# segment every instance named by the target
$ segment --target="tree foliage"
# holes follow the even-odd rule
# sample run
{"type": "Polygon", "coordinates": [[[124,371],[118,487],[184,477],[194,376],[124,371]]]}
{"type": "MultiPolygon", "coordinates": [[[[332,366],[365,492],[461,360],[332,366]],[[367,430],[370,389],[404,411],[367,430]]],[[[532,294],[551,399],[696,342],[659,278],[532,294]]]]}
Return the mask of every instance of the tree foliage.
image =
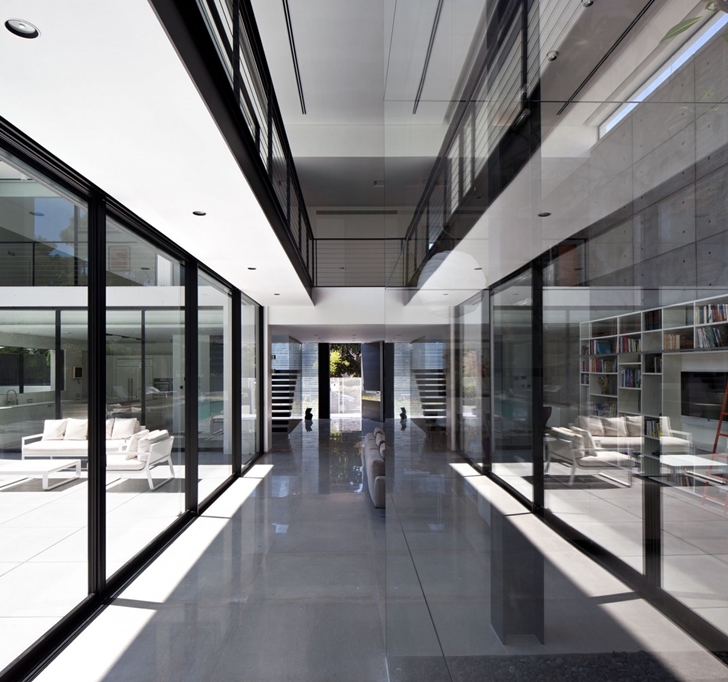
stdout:
{"type": "Polygon", "coordinates": [[[361,377],[361,344],[330,344],[330,376],[334,378],[341,377],[361,377]]]}

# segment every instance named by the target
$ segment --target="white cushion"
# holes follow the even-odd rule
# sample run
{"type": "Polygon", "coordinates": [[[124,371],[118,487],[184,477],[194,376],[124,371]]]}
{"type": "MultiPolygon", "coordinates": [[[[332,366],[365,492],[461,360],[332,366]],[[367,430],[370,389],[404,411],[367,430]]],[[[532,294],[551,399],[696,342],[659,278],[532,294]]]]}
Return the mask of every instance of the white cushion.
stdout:
{"type": "Polygon", "coordinates": [[[145,429],[137,432],[131,437],[128,448],[126,458],[129,459],[135,458],[137,455],[139,447],[139,443],[142,438],[149,435],[150,433],[149,429],[145,429]]]}
{"type": "Polygon", "coordinates": [[[156,430],[141,438],[139,443],[138,450],[136,454],[137,458],[145,463],[149,455],[151,445],[165,440],[169,438],[169,434],[167,430],[156,430]]]}
{"type": "Polygon", "coordinates": [[[380,433],[384,434],[384,430],[380,427],[375,427],[373,434],[376,435],[379,433],[380,433]]]}
{"type": "Polygon", "coordinates": [[[114,440],[128,438],[134,435],[138,421],[136,418],[131,418],[127,419],[123,418],[115,418],[111,439],[114,440]]]}
{"type": "Polygon", "coordinates": [[[625,420],[627,431],[628,436],[639,437],[642,435],[642,416],[626,416],[625,420]]]}
{"type": "Polygon", "coordinates": [[[588,431],[595,436],[604,435],[604,429],[601,418],[592,416],[580,415],[577,419],[577,423],[578,427],[588,431]]]}
{"type": "Polygon", "coordinates": [[[68,418],[63,440],[87,440],[88,434],[88,419],[80,419],[68,418]]]}
{"type": "Polygon", "coordinates": [[[376,436],[376,445],[380,445],[385,442],[385,437],[383,433],[378,433],[376,436]]]}
{"type": "Polygon", "coordinates": [[[625,437],[628,435],[626,423],[624,417],[615,417],[611,418],[602,418],[602,422],[604,427],[604,435],[621,436],[625,437]]]}
{"type": "Polygon", "coordinates": [[[106,433],[105,437],[107,441],[108,440],[112,439],[112,435],[115,419],[113,418],[108,418],[110,419],[106,419],[106,433]]]}
{"type": "Polygon", "coordinates": [[[42,436],[42,440],[63,440],[68,420],[66,419],[61,419],[59,420],[45,420],[44,424],[44,428],[42,436]]]}
{"type": "Polygon", "coordinates": [[[660,416],[660,428],[661,436],[670,436],[671,432],[671,425],[669,416],[660,416]]]}
{"type": "Polygon", "coordinates": [[[386,458],[385,453],[386,448],[386,444],[383,442],[382,442],[379,447],[379,451],[381,456],[383,459],[386,458]]]}

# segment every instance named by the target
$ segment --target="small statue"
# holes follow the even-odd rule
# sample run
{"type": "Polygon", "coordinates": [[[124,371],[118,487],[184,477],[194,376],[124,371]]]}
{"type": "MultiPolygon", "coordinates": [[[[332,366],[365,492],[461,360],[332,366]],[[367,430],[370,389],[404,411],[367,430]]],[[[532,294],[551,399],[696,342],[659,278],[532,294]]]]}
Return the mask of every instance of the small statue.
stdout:
{"type": "Polygon", "coordinates": [[[312,409],[311,407],[307,407],[305,411],[304,420],[308,422],[313,420],[313,416],[312,409]]]}
{"type": "Polygon", "coordinates": [[[404,419],[405,420],[407,419],[407,415],[406,408],[403,406],[401,409],[400,415],[400,419],[404,419]]]}
{"type": "Polygon", "coordinates": [[[401,430],[405,430],[407,425],[407,413],[405,407],[402,407],[401,410],[400,414],[400,418],[401,430]]]}

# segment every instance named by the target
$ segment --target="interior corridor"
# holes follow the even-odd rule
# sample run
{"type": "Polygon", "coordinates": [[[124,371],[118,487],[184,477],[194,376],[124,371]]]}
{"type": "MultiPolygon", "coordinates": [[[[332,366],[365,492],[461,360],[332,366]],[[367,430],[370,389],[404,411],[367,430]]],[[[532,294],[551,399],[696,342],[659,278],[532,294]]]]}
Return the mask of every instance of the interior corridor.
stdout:
{"type": "Polygon", "coordinates": [[[399,422],[387,422],[387,511],[373,509],[362,473],[362,438],[376,423],[349,419],[315,421],[309,431],[300,423],[290,435],[277,436],[274,451],[264,456],[146,569],[37,679],[67,682],[173,680],[177,681],[316,682],[466,682],[488,680],[723,680],[726,667],[619,581],[546,527],[511,496],[447,450],[441,432],[427,433],[411,420],[403,430],[399,422]],[[544,559],[544,644],[532,635],[510,636],[503,644],[491,627],[492,605],[504,595],[492,594],[494,515],[507,519],[544,559]]]}

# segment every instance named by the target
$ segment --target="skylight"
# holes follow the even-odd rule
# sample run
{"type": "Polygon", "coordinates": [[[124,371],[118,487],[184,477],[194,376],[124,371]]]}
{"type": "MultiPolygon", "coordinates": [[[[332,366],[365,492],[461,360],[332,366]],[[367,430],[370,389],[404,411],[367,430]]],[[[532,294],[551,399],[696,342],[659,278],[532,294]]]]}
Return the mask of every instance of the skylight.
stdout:
{"type": "Polygon", "coordinates": [[[672,57],[670,61],[653,76],[634,94],[599,126],[599,134],[600,138],[605,135],[629,115],[640,103],[644,101],[662,85],[669,77],[675,73],[692,57],[700,50],[720,31],[728,25],[728,14],[722,13],[720,17],[711,21],[699,31],[672,57]]]}

